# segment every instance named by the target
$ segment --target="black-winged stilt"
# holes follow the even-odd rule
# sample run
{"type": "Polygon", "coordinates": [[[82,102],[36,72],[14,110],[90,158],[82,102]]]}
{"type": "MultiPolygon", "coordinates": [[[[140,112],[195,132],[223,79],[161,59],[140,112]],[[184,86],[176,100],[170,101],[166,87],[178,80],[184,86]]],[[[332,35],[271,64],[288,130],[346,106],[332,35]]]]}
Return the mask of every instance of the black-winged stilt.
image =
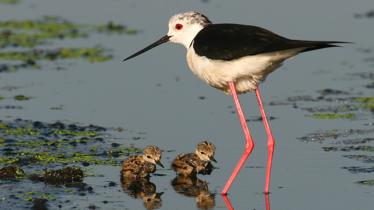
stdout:
{"type": "Polygon", "coordinates": [[[267,75],[279,67],[283,61],[300,53],[323,48],[336,47],[338,43],[346,43],[335,41],[316,41],[294,40],[283,37],[260,27],[254,26],[235,24],[213,24],[207,17],[200,13],[196,12],[187,12],[174,15],[170,18],[168,26],[169,30],[167,34],[157,41],[136,53],[124,59],[126,61],[147,51],[163,43],[172,42],[181,44],[187,48],[187,62],[189,67],[195,75],[210,85],[227,93],[232,95],[246,140],[245,150],[221,193],[225,195],[248,157],[252,152],[254,145],[237,94],[249,92],[255,92],[268,139],[268,157],[266,170],[265,193],[269,193],[269,188],[273,154],[275,142],[266,117],[261,98],[259,87],[259,83],[265,79],[267,75]]]}

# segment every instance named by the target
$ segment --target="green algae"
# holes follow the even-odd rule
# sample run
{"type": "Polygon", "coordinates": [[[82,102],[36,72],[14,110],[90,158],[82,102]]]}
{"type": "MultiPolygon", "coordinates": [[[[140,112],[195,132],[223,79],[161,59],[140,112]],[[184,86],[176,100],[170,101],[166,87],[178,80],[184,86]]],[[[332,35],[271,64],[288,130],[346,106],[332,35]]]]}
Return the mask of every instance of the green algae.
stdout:
{"type": "Polygon", "coordinates": [[[95,29],[99,32],[109,33],[113,33],[124,34],[124,33],[130,35],[135,35],[139,33],[139,30],[133,29],[131,29],[126,26],[119,24],[115,24],[114,22],[110,21],[107,24],[101,25],[96,26],[95,29]]]}
{"type": "Polygon", "coordinates": [[[108,50],[98,46],[84,47],[57,47],[46,49],[41,47],[45,45],[55,45],[55,42],[64,39],[82,39],[87,38],[92,34],[98,33],[107,34],[121,34],[134,35],[140,32],[121,24],[117,24],[111,21],[105,24],[84,24],[72,22],[60,17],[52,16],[46,16],[41,18],[33,20],[0,20],[0,49],[8,49],[0,51],[0,60],[12,62],[17,61],[21,63],[0,64],[0,72],[13,72],[20,69],[33,68],[39,68],[41,67],[38,61],[54,61],[62,59],[82,59],[91,62],[105,62],[112,59],[112,55],[108,54],[108,50]]]}
{"type": "Polygon", "coordinates": [[[30,97],[23,95],[16,95],[15,97],[14,95],[14,100],[21,101],[26,101],[30,99],[32,97],[30,97]]]}
{"type": "Polygon", "coordinates": [[[18,162],[21,160],[17,157],[0,157],[0,164],[5,165],[10,165],[18,162]]]}
{"type": "Polygon", "coordinates": [[[361,105],[361,107],[368,109],[374,110],[374,97],[357,97],[352,99],[354,100],[352,101],[359,102],[361,105]]]}
{"type": "Polygon", "coordinates": [[[56,200],[56,197],[54,195],[47,193],[36,191],[29,191],[25,192],[19,193],[15,195],[16,197],[22,200],[31,202],[35,199],[39,198],[49,200],[56,200]]]}
{"type": "Polygon", "coordinates": [[[90,62],[104,62],[109,60],[113,57],[106,54],[106,50],[105,50],[100,47],[96,47],[92,48],[62,48],[50,50],[40,50],[18,51],[12,51],[0,52],[0,60],[5,60],[22,61],[26,62],[31,61],[35,62],[39,60],[44,60],[53,61],[59,59],[76,59],[81,58],[86,60],[90,62]]]}
{"type": "Polygon", "coordinates": [[[120,146],[113,146],[114,144],[107,144],[103,136],[108,136],[105,132],[107,129],[102,127],[91,125],[85,126],[81,126],[74,124],[64,124],[60,122],[49,124],[36,121],[25,121],[20,119],[9,123],[0,121],[0,145],[5,148],[0,153],[0,165],[6,165],[13,164],[33,166],[54,166],[64,164],[80,164],[87,165],[91,164],[98,165],[119,165],[122,160],[121,156],[127,156],[141,151],[140,149],[123,145],[115,144],[120,146]]]}
{"type": "Polygon", "coordinates": [[[20,167],[14,166],[11,165],[6,167],[0,168],[0,179],[18,178],[23,178],[25,175],[25,173],[20,167]]]}
{"type": "Polygon", "coordinates": [[[0,4],[6,4],[13,5],[17,4],[21,2],[21,0],[0,0],[0,4]]]}
{"type": "Polygon", "coordinates": [[[34,136],[39,135],[39,132],[31,128],[18,128],[14,129],[10,128],[11,129],[4,129],[3,132],[5,135],[22,136],[28,135],[30,136],[34,136]]]}
{"type": "Polygon", "coordinates": [[[124,25],[114,23],[110,20],[107,24],[95,25],[74,23],[60,17],[52,16],[43,16],[45,17],[35,20],[16,20],[0,21],[0,27],[2,39],[0,41],[0,47],[5,47],[9,46],[18,47],[24,47],[28,48],[43,44],[44,44],[49,40],[57,40],[69,38],[72,39],[81,38],[85,38],[89,36],[89,34],[95,33],[112,33],[134,35],[138,33],[139,30],[131,29],[124,25]]]}
{"type": "MultiPolygon", "coordinates": [[[[93,131],[79,131],[63,130],[54,130],[54,132],[53,133],[57,135],[63,135],[80,136],[85,136],[92,137],[97,136],[97,132],[93,131]]],[[[74,140],[78,143],[81,143],[79,142],[84,140],[74,140]]]]}
{"type": "Polygon", "coordinates": [[[48,39],[54,38],[54,36],[47,34],[39,34],[19,33],[13,32],[11,31],[8,30],[0,32],[0,37],[1,35],[2,39],[0,39],[0,48],[9,47],[7,46],[18,47],[22,47],[31,48],[41,44],[45,43],[45,40],[48,39]]]}
{"type": "Polygon", "coordinates": [[[312,117],[316,119],[331,119],[329,120],[334,119],[352,119],[356,116],[355,115],[354,113],[347,113],[343,114],[339,113],[313,113],[312,117]]]}
{"type": "Polygon", "coordinates": [[[361,185],[368,186],[374,186],[374,179],[368,179],[370,180],[366,180],[358,181],[357,183],[361,185]]]}

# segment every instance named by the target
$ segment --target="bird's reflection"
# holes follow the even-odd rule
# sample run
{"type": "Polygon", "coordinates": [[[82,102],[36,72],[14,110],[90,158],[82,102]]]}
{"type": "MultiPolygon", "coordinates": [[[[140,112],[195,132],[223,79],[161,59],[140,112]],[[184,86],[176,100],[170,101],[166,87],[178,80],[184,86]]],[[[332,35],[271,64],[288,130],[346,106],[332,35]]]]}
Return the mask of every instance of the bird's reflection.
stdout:
{"type": "Polygon", "coordinates": [[[214,208],[215,204],[215,194],[210,192],[208,187],[208,183],[196,177],[191,177],[177,176],[171,183],[173,187],[176,192],[188,197],[195,197],[196,203],[198,208],[201,209],[210,209],[214,208]]]}
{"type": "MultiPolygon", "coordinates": [[[[222,195],[222,197],[226,206],[228,210],[234,210],[234,209],[228,197],[226,196],[228,195],[222,195]]],[[[271,210],[270,207],[270,200],[269,195],[268,193],[264,193],[265,206],[266,210],[271,210]]]]}
{"type": "Polygon", "coordinates": [[[161,194],[162,196],[163,192],[156,192],[156,186],[155,184],[151,182],[147,178],[143,178],[141,179],[122,179],[121,181],[123,190],[131,197],[137,199],[142,199],[143,201],[144,206],[147,210],[158,209],[161,207],[162,203],[161,194]]]}

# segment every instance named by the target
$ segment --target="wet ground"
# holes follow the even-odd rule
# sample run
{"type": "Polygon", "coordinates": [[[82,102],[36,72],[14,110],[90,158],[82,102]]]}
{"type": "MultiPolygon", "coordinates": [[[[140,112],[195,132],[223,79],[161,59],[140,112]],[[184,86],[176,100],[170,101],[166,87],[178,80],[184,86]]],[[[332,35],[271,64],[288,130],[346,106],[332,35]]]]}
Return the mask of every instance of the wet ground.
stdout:
{"type": "Polygon", "coordinates": [[[374,77],[373,6],[370,0],[350,1],[323,1],[303,2],[290,0],[279,2],[250,2],[204,1],[182,2],[170,0],[161,2],[112,0],[108,1],[0,0],[0,187],[0,209],[267,209],[372,209],[374,186],[374,77]],[[160,47],[129,62],[121,63],[122,59],[166,33],[168,17],[175,13],[190,10],[199,10],[216,22],[232,22],[260,25],[290,38],[351,41],[355,43],[347,46],[306,53],[288,61],[270,76],[262,86],[263,97],[277,143],[276,147],[270,197],[262,195],[266,158],[266,137],[253,93],[244,95],[241,99],[256,145],[251,157],[233,185],[229,195],[230,207],[219,194],[242,150],[243,138],[231,98],[205,85],[191,74],[185,62],[185,51],[181,46],[171,45],[160,47]],[[140,180],[134,183],[120,182],[120,162],[146,145],[155,144],[164,150],[163,162],[166,167],[178,153],[193,151],[195,144],[206,138],[217,146],[215,169],[211,175],[200,176],[196,179],[182,179],[167,167],[158,171],[150,180],[140,180]]]}

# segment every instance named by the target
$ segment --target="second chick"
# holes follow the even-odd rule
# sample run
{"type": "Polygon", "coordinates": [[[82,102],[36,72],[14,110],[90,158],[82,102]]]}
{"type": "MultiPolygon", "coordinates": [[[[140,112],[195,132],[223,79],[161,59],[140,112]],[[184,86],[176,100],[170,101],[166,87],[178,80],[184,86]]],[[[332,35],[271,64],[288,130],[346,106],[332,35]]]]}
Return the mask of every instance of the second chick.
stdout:
{"type": "Polygon", "coordinates": [[[195,150],[195,153],[180,154],[174,159],[171,166],[178,175],[187,176],[196,176],[196,174],[210,174],[213,169],[213,167],[210,161],[217,162],[214,158],[215,152],[215,146],[211,143],[207,141],[203,141],[198,143],[195,150]]]}

